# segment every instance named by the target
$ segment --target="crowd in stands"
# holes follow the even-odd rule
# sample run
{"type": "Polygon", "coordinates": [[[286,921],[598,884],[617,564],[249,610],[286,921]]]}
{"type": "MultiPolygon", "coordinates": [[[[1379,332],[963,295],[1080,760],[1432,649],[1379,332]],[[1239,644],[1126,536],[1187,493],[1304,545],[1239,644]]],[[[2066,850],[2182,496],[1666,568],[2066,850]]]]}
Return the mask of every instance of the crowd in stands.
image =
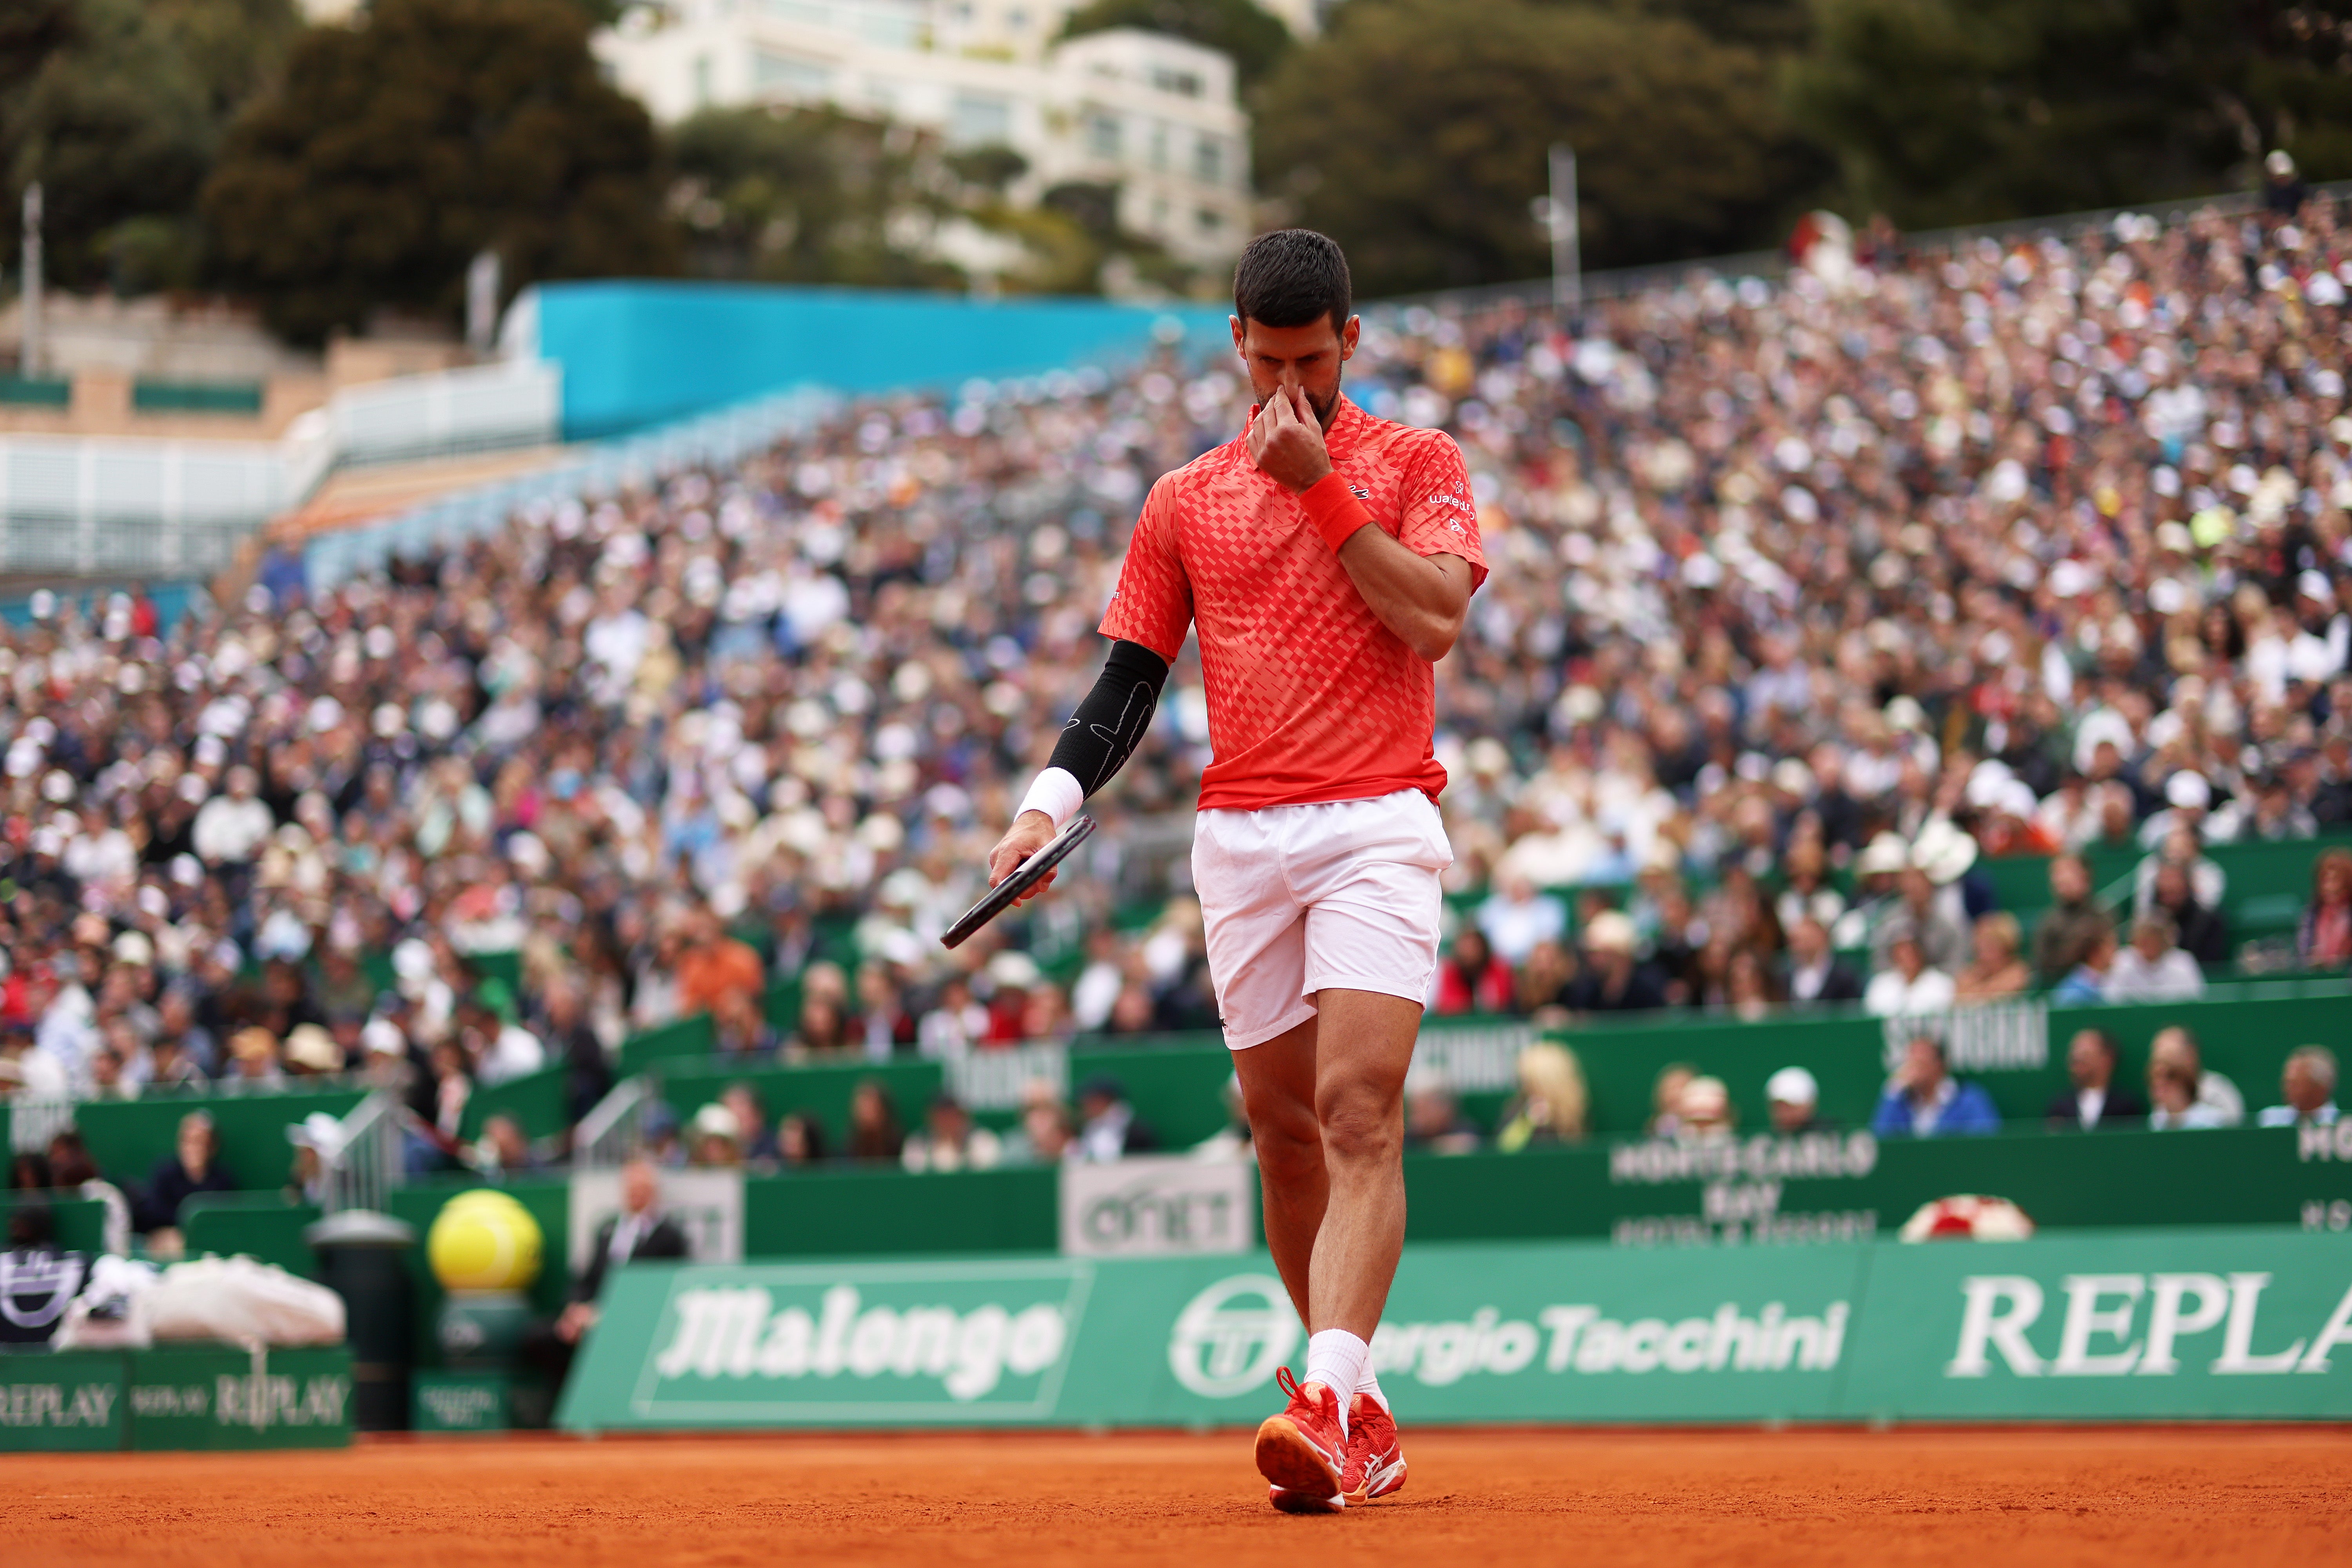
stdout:
{"type": "MultiPolygon", "coordinates": [[[[2234,955],[2216,845],[2305,837],[2352,825],[2352,423],[2344,397],[2352,237],[2324,195],[2291,213],[2192,216],[1796,269],[1780,284],[1697,277],[1560,315],[1519,305],[1372,312],[1348,384],[1370,412],[1454,430],[1469,460],[1491,575],[1437,681],[1460,914],[1430,1005],[1552,1019],[1674,1007],[1755,1016],[1790,1004],[1855,1003],[1893,1017],[2044,992],[2061,1000],[2183,999],[2234,955]],[[2056,853],[2039,916],[1998,908],[1988,863],[2056,853]],[[2079,856],[2121,850],[2138,868],[2109,908],[2079,856]]],[[[121,1095],[198,1083],[233,1093],[350,1073],[404,1096],[437,1156],[452,1159],[476,1089],[561,1066],[573,1118],[606,1093],[623,1037],[699,1011],[739,1060],[955,1053],[1015,1041],[1214,1026],[1201,928],[1180,847],[1208,739],[1197,661],[1182,658],[1146,743],[1098,805],[1112,826],[1038,910],[948,955],[935,938],[980,891],[985,852],[1101,658],[1093,631],[1145,488],[1241,427],[1240,377],[1171,352],[1147,366],[871,402],[730,468],[526,509],[493,537],[314,592],[280,559],[239,596],[168,626],[137,595],[0,628],[0,1079],[39,1097],[121,1095]],[[520,981],[485,979],[478,954],[520,952],[520,981]]],[[[2315,968],[2352,965],[2352,852],[2319,854],[2295,956],[2315,968]]],[[[984,1156],[945,1106],[909,1138],[886,1106],[856,1135],[929,1169],[984,1156]]],[[[1496,1137],[1507,1147],[1561,1135],[1577,1121],[1572,1070],[1541,1068],[1496,1137]]],[[[1881,1121],[1958,1126],[1977,1111],[1915,1052],[1881,1121]]],[[[737,1116],[672,1131],[782,1162],[817,1135],[737,1116]]],[[[1020,1134],[1029,1148],[1113,1139],[1100,1119],[1058,1112],[1020,1134]]],[[[1717,1121],[1704,1078],[1669,1112],[1684,1129],[1717,1121]]],[[[2149,1115],[2195,1117],[2205,1102],[2168,1079],[2149,1115]]],[[[1460,1141],[1434,1104],[1415,1108],[1417,1137],[1460,1141]]]]}

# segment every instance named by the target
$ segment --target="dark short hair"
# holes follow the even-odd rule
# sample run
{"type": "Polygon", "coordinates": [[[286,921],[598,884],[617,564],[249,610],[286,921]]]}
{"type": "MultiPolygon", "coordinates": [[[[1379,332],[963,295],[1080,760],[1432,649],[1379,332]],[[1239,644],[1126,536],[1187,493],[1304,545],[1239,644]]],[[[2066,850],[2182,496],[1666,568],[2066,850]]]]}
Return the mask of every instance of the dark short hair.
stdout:
{"type": "Polygon", "coordinates": [[[2087,1027],[2077,1032],[2075,1038],[2087,1038],[2111,1061],[2118,1059],[2120,1053],[2119,1044],[2114,1036],[2104,1028],[2087,1027]]]}
{"type": "Polygon", "coordinates": [[[1336,332],[1342,330],[1352,310],[1352,286],[1347,261],[1338,243],[1311,229],[1293,228],[1266,232],[1249,242],[1236,266],[1234,283],[1235,314],[1244,321],[1278,328],[1305,327],[1328,315],[1336,332]]]}

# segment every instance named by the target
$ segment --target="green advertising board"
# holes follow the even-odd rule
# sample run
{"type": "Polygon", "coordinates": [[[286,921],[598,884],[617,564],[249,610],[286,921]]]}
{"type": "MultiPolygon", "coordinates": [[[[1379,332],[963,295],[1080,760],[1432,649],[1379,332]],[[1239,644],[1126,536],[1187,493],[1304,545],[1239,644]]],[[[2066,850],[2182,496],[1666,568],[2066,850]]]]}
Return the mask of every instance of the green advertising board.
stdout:
{"type": "Polygon", "coordinates": [[[352,1357],[348,1347],[256,1351],[205,1345],[128,1352],[129,1447],[139,1450],[236,1450],[348,1447],[352,1440],[352,1357]]]}
{"type": "MultiPolygon", "coordinates": [[[[1644,1250],[1576,1243],[1409,1247],[1371,1351],[1400,1415],[1419,1423],[2084,1418],[2352,1418],[2352,1234],[2221,1229],[2074,1234],[2011,1244],[1726,1246],[1644,1250]]],[[[970,1260],[632,1268],[621,1274],[567,1389],[558,1422],[573,1430],[947,1425],[1152,1426],[1247,1424],[1276,1406],[1275,1369],[1297,1363],[1306,1337],[1265,1257],[1205,1258],[970,1260]]]]}
{"type": "Polygon", "coordinates": [[[124,1448],[126,1357],[114,1352],[68,1352],[0,1355],[0,1452],[45,1451],[116,1451],[124,1448]]]}

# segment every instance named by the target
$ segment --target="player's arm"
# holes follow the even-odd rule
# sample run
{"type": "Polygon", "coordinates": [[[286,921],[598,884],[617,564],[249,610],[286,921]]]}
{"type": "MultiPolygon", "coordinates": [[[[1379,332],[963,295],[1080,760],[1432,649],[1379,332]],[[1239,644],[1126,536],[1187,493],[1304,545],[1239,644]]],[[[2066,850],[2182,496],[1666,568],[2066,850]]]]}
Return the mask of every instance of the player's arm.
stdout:
{"type": "MultiPolygon", "coordinates": [[[[1098,679],[1068,721],[1046,766],[1031,787],[1009,831],[990,854],[990,886],[997,885],[1054,837],[1087,799],[1106,785],[1139,746],[1149,727],[1171,668],[1168,661],[1140,643],[1115,640],[1098,679]]],[[[1049,886],[1057,873],[1048,873],[1021,902],[1049,886]]]]}
{"type": "Polygon", "coordinates": [[[1253,454],[1262,469],[1295,491],[1375,616],[1419,656],[1433,663],[1444,657],[1460,635],[1475,580],[1469,561],[1450,553],[1422,555],[1372,522],[1372,519],[1331,466],[1320,428],[1301,394],[1286,388],[1267,401],[1251,432],[1253,454]]]}

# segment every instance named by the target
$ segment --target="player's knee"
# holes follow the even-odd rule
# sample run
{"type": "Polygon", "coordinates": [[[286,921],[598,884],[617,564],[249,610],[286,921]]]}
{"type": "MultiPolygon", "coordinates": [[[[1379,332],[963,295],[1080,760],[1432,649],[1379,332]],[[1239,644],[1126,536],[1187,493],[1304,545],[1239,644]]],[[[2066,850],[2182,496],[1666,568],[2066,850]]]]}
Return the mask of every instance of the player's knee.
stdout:
{"type": "Polygon", "coordinates": [[[1297,1101],[1286,1100],[1272,1103],[1251,1103],[1248,1108],[1254,1147],[1259,1165],[1270,1174],[1279,1175],[1296,1173],[1320,1164],[1323,1158],[1321,1132],[1313,1108],[1297,1101]]]}
{"type": "Polygon", "coordinates": [[[1323,1095],[1318,1105],[1321,1139],[1327,1157],[1340,1162],[1381,1160],[1395,1156],[1402,1145],[1401,1117],[1393,1101],[1383,1097],[1360,1092],[1342,1091],[1323,1095]]]}

